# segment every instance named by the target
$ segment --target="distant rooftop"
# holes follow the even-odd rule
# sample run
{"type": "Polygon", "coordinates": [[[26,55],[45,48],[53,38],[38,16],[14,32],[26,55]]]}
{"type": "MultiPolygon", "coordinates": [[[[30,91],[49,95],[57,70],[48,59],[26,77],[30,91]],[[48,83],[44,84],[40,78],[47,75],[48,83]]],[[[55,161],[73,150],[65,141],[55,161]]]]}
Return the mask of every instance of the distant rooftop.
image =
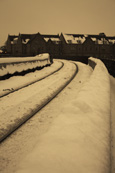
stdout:
{"type": "MultiPolygon", "coordinates": [[[[92,34],[67,34],[69,33],[64,34],[62,33],[64,37],[67,44],[82,44],[88,37],[91,38],[92,41],[96,44],[104,44],[102,43],[109,44],[114,44],[115,42],[115,36],[106,36],[105,33],[99,33],[98,35],[92,34]]],[[[39,32],[35,34],[20,34],[19,32],[19,35],[9,35],[9,38],[12,44],[16,44],[18,40],[18,37],[20,37],[22,41],[23,44],[26,44],[33,40],[37,35],[38,34],[39,34],[43,37],[46,42],[48,42],[50,40],[55,43],[57,44],[61,41],[60,39],[60,35],[58,34],[52,34],[54,35],[46,34],[40,34],[39,32]]]]}

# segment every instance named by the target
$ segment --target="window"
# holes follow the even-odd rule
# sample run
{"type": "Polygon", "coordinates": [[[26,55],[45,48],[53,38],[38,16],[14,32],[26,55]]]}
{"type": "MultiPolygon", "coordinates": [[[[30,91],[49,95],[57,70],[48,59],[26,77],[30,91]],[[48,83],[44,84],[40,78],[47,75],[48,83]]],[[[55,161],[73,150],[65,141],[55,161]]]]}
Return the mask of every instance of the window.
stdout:
{"type": "Polygon", "coordinates": [[[67,42],[71,44],[72,42],[72,40],[66,40],[69,41],[67,42]]]}
{"type": "Polygon", "coordinates": [[[77,43],[80,44],[82,43],[81,40],[77,40],[77,43]]]}

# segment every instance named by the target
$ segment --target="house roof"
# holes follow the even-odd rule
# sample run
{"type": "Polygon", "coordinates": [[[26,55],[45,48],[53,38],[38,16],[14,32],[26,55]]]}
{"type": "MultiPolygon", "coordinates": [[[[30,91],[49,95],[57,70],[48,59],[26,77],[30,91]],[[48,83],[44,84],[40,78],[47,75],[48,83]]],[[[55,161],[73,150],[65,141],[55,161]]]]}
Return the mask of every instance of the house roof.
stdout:
{"type": "Polygon", "coordinates": [[[18,35],[8,35],[8,39],[10,40],[11,44],[13,44],[17,43],[18,37],[18,35]]]}
{"type": "MultiPolygon", "coordinates": [[[[101,33],[97,35],[89,34],[63,34],[63,36],[67,44],[80,44],[84,43],[87,37],[91,38],[92,41],[96,44],[104,44],[102,43],[109,44],[115,44],[115,36],[107,36],[103,33],[101,33]]],[[[19,37],[20,36],[22,43],[22,44],[26,44],[32,42],[30,41],[34,40],[37,35],[39,35],[43,38],[45,42],[48,42],[50,39],[53,43],[58,44],[62,41],[61,40],[59,34],[54,35],[44,34],[40,34],[39,32],[35,34],[25,34],[13,35],[9,35],[8,37],[10,40],[12,44],[16,44],[19,37]]]]}
{"type": "Polygon", "coordinates": [[[21,39],[23,44],[26,44],[37,35],[35,34],[20,34],[21,39]]]}
{"type": "Polygon", "coordinates": [[[58,33],[57,35],[46,35],[40,34],[45,38],[59,38],[59,37],[58,33]]]}
{"type": "Polygon", "coordinates": [[[77,43],[73,35],[67,34],[63,34],[65,40],[67,44],[76,44],[77,43]]]}
{"type": "Polygon", "coordinates": [[[18,38],[18,35],[10,35],[7,37],[11,40],[9,41],[13,41],[15,39],[13,38],[18,38]]]}
{"type": "Polygon", "coordinates": [[[29,39],[33,38],[36,34],[20,34],[21,38],[24,39],[29,39]]]}
{"type": "Polygon", "coordinates": [[[27,42],[35,36],[35,34],[21,34],[17,35],[9,35],[9,38],[12,44],[16,44],[19,37],[19,35],[22,41],[22,43],[26,44],[27,42]]]}
{"type": "Polygon", "coordinates": [[[60,37],[57,33],[57,35],[42,35],[42,36],[47,43],[50,39],[53,43],[58,44],[59,44],[61,40],[60,41],[60,37]]]}
{"type": "Polygon", "coordinates": [[[67,44],[82,44],[85,40],[85,36],[82,34],[83,35],[79,34],[63,34],[64,37],[67,44]]]}
{"type": "Polygon", "coordinates": [[[61,42],[60,38],[44,38],[46,42],[49,42],[50,41],[56,44],[59,44],[61,42]]]}

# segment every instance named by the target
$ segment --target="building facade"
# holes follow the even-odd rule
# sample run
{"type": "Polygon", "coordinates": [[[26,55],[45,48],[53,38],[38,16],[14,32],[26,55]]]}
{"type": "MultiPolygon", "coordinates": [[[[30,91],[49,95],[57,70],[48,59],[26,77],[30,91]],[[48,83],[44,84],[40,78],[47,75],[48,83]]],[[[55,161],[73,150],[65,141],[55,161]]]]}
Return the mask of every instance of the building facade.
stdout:
{"type": "Polygon", "coordinates": [[[74,34],[63,34],[63,33],[55,35],[43,35],[39,33],[35,33],[37,34],[20,34],[16,36],[14,35],[8,35],[8,38],[6,42],[6,47],[7,53],[11,55],[12,56],[34,56],[41,53],[48,53],[55,58],[62,58],[71,59],[71,58],[76,60],[79,56],[79,58],[92,56],[98,58],[111,59],[115,59],[115,37],[106,36],[103,32],[98,35],[94,35],[74,34]]]}

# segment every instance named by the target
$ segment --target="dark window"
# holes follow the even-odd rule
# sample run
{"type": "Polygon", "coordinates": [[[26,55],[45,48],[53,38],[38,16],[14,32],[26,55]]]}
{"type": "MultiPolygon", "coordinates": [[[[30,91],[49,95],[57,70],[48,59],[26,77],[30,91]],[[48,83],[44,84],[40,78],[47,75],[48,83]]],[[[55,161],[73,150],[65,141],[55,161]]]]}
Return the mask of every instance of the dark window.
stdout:
{"type": "Polygon", "coordinates": [[[69,41],[67,42],[71,44],[73,42],[71,40],[67,40],[69,41]]]}

